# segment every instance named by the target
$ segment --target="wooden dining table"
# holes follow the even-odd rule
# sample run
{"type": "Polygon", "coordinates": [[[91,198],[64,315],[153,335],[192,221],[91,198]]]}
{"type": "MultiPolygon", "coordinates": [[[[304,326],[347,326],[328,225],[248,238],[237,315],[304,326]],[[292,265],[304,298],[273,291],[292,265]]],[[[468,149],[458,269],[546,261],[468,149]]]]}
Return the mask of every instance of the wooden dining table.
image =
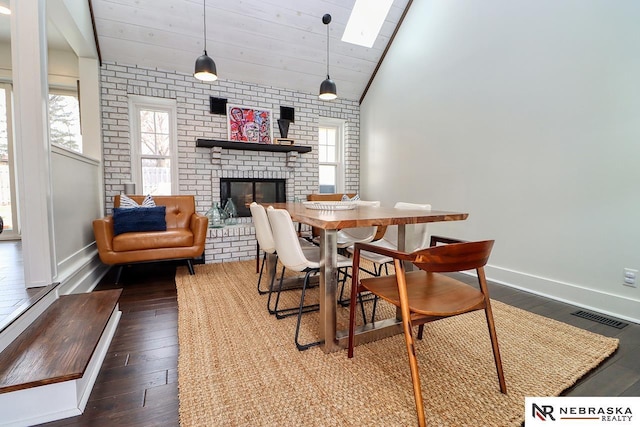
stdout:
{"type": "MultiPolygon", "coordinates": [[[[354,209],[342,210],[320,210],[308,208],[302,203],[270,203],[274,208],[287,210],[294,221],[316,227],[320,230],[320,239],[319,316],[320,339],[324,341],[322,347],[325,353],[337,351],[347,346],[348,330],[336,331],[337,301],[336,297],[338,281],[337,260],[337,231],[343,228],[398,225],[398,248],[402,251],[405,247],[406,237],[405,225],[410,224],[465,220],[469,213],[414,209],[402,209],[387,207],[358,206],[354,209]]],[[[356,329],[355,344],[369,342],[402,332],[400,321],[397,317],[367,324],[356,329]]]]}

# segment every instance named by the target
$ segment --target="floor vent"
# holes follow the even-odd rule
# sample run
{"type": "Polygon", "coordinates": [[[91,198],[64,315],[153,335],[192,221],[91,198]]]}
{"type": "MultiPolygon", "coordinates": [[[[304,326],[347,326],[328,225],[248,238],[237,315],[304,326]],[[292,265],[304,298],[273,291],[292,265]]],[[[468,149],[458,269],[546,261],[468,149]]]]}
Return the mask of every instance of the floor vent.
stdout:
{"type": "Polygon", "coordinates": [[[623,329],[625,327],[629,324],[600,315],[588,312],[581,310],[574,312],[570,314],[580,317],[600,323],[606,325],[619,329],[623,329]]]}

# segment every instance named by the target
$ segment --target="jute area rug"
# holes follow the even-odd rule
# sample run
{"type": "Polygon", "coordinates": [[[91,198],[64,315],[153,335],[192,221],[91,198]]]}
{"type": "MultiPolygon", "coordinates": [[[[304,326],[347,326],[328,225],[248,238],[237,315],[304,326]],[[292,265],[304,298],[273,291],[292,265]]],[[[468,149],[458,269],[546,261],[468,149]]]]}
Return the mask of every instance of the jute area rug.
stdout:
{"type": "MultiPolygon", "coordinates": [[[[254,261],[196,265],[196,275],[190,276],[186,269],[179,268],[176,277],[179,311],[179,410],[181,426],[409,426],[417,424],[409,367],[403,334],[356,347],[354,359],[347,359],[346,350],[326,355],[318,346],[299,353],[294,344],[295,317],[278,320],[266,311],[266,295],[257,295],[254,261]]],[[[500,393],[485,320],[481,311],[426,324],[424,338],[417,346],[427,424],[431,426],[519,426],[524,420],[524,396],[557,396],[616,350],[619,340],[604,337],[494,301],[494,313],[508,390],[507,396],[500,393]]],[[[303,315],[302,342],[316,340],[317,313],[303,315]]],[[[287,291],[284,304],[290,306],[299,303],[299,291],[287,291]]],[[[347,328],[348,309],[339,308],[339,328],[347,328]]],[[[383,307],[381,311],[392,314],[392,307],[383,307]]]]}

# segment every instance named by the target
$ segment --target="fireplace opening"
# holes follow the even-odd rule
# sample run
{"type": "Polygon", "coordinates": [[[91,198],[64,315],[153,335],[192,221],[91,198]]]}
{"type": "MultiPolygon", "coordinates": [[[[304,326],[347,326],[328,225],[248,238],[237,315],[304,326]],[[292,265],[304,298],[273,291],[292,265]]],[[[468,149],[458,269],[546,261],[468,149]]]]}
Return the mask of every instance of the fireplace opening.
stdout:
{"type": "Polygon", "coordinates": [[[286,202],[285,179],[258,179],[236,178],[220,178],[220,185],[221,203],[223,207],[229,197],[231,198],[236,207],[239,217],[250,217],[251,214],[249,205],[254,201],[258,203],[277,203],[286,202]]]}

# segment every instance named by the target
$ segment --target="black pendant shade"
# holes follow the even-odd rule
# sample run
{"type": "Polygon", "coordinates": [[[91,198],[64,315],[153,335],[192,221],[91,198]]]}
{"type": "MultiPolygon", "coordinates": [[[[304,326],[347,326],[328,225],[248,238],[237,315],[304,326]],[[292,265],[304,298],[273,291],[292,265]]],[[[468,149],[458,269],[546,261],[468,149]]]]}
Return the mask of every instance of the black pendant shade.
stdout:
{"type": "Polygon", "coordinates": [[[200,80],[205,81],[214,81],[218,78],[217,74],[216,65],[214,61],[209,57],[207,53],[206,36],[206,0],[203,0],[203,4],[204,36],[204,54],[197,58],[195,65],[194,73],[194,77],[200,80]]]}
{"type": "Polygon", "coordinates": [[[319,98],[322,100],[333,100],[337,98],[337,90],[335,82],[330,78],[329,73],[329,28],[328,26],[332,19],[330,14],[326,14],[322,17],[322,21],[327,27],[327,77],[321,84],[319,94],[319,98]]]}
{"type": "Polygon", "coordinates": [[[205,81],[215,81],[217,77],[216,63],[207,55],[206,49],[203,55],[197,58],[195,65],[194,75],[197,79],[205,81]]]}
{"type": "Polygon", "coordinates": [[[327,74],[327,78],[321,83],[319,94],[319,98],[323,100],[332,100],[337,98],[337,90],[335,82],[327,74]]]}

